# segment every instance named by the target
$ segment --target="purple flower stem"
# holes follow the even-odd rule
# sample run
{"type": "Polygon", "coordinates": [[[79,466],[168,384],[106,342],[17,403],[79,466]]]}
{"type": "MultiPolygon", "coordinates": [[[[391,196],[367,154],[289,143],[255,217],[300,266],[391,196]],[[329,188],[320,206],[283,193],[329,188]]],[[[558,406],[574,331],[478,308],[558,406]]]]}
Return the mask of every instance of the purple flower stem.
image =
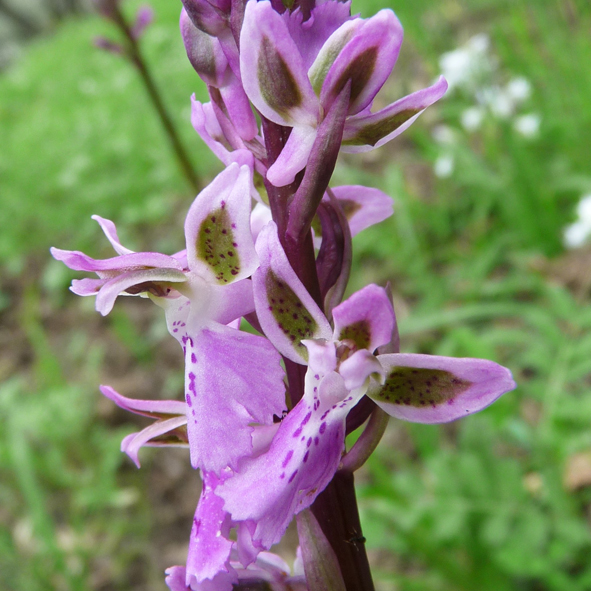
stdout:
{"type": "Polygon", "coordinates": [[[145,60],[141,52],[138,39],[133,34],[130,26],[117,3],[113,3],[110,19],[122,32],[127,42],[127,57],[137,70],[164,129],[182,171],[195,193],[201,189],[201,183],[176,130],[145,60]]]}
{"type": "Polygon", "coordinates": [[[346,586],[346,591],[374,591],[374,587],[369,564],[365,548],[365,538],[363,537],[356,500],[353,473],[346,471],[338,471],[332,481],[318,497],[311,508],[324,533],[337,557],[346,586]]]}
{"type": "MultiPolygon", "coordinates": [[[[346,591],[374,591],[374,587],[361,529],[354,484],[353,474],[349,472],[337,472],[331,483],[318,497],[311,508],[338,560],[346,587],[346,591]]],[[[268,193],[272,216],[278,227],[279,237],[292,267],[309,292],[322,309],[324,308],[321,296],[312,240],[310,230],[303,234],[299,233],[299,240],[288,240],[286,233],[289,221],[287,212],[304,177],[301,172],[290,186],[278,188],[265,181],[268,193]]],[[[268,167],[276,160],[289,136],[289,130],[272,122],[261,116],[267,152],[267,163],[268,167]]],[[[285,359],[286,374],[291,401],[294,406],[303,396],[306,367],[285,359]]],[[[321,196],[326,189],[330,178],[326,178],[321,196]]],[[[326,164],[318,159],[315,165],[321,167],[326,164]]],[[[330,168],[331,174],[336,160],[336,154],[330,168]]],[[[366,411],[363,421],[368,417],[371,411],[366,411]]],[[[348,88],[343,94],[349,94],[348,88]]],[[[305,206],[310,207],[309,201],[305,206]]]]}

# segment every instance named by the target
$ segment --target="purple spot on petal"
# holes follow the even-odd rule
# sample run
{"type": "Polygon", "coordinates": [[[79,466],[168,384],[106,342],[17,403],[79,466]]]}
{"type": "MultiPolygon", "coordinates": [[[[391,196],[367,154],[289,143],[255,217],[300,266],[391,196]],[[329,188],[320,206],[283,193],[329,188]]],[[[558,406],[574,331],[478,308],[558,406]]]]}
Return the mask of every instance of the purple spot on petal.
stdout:
{"type": "Polygon", "coordinates": [[[285,473],[283,472],[282,474],[281,472],[280,479],[284,479],[285,477],[285,473]]]}
{"type": "Polygon", "coordinates": [[[326,428],[326,422],[324,422],[320,425],[319,429],[319,433],[322,434],[325,432],[326,428]]]}
{"type": "Polygon", "coordinates": [[[293,456],[293,450],[289,450],[284,460],[283,459],[282,467],[285,468],[293,456]]]}
{"type": "Polygon", "coordinates": [[[188,393],[186,396],[186,401],[189,407],[192,407],[192,400],[188,393]]]}
{"type": "Polygon", "coordinates": [[[311,447],[310,446],[312,442],[312,438],[310,438],[312,437],[308,438],[307,442],[306,446],[307,444],[307,447],[311,447]]]}
{"type": "Polygon", "coordinates": [[[315,437],[314,440],[315,445],[317,446],[319,443],[319,438],[317,437],[315,437]]]}
{"type": "Polygon", "coordinates": [[[303,459],[303,463],[306,463],[308,459],[309,455],[309,451],[307,451],[303,459]]]}
{"type": "Polygon", "coordinates": [[[290,477],[288,481],[288,483],[291,483],[294,479],[298,472],[298,470],[295,470],[290,477]]]}
{"type": "Polygon", "coordinates": [[[302,421],[301,426],[302,426],[306,425],[309,421],[311,417],[312,413],[311,410],[304,418],[302,421]]]}

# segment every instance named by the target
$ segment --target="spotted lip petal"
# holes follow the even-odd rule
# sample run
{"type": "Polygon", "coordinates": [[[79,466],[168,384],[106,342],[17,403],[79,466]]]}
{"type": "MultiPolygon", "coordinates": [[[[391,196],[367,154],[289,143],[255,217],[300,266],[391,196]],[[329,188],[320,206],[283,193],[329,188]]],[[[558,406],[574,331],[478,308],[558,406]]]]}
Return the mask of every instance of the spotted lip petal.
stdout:
{"type": "Polygon", "coordinates": [[[386,383],[382,386],[374,384],[367,393],[385,412],[397,418],[412,422],[425,423],[445,423],[479,411],[490,405],[503,394],[514,389],[516,385],[509,370],[492,361],[470,358],[455,358],[415,354],[387,354],[377,356],[386,373],[386,383]]]}
{"type": "Polygon", "coordinates": [[[347,390],[341,377],[333,372],[324,377],[307,371],[305,395],[282,422],[268,452],[253,459],[245,458],[234,476],[223,483],[218,490],[218,495],[226,501],[224,507],[235,521],[251,520],[257,524],[252,538],[266,548],[279,541],[295,513],[309,507],[331,480],[338,467],[344,447],[345,425],[346,415],[359,399],[363,393],[352,394],[347,390]]]}
{"type": "Polygon", "coordinates": [[[186,586],[191,587],[193,582],[199,584],[206,580],[212,580],[220,573],[226,573],[228,579],[234,583],[238,580],[234,571],[229,565],[230,555],[233,544],[229,539],[229,530],[231,525],[228,514],[223,508],[223,500],[216,495],[216,489],[221,481],[212,473],[202,472],[203,488],[193,521],[188,554],[186,572],[186,586]]]}
{"type": "Polygon", "coordinates": [[[186,335],[181,338],[185,352],[185,388],[188,407],[188,433],[193,467],[220,474],[226,467],[236,467],[238,460],[252,452],[252,423],[273,424],[273,415],[281,416],[285,406],[285,389],[279,355],[266,339],[220,325],[211,324],[192,336],[186,335]]]}
{"type": "Polygon", "coordinates": [[[253,276],[253,291],[258,319],[265,334],[281,354],[297,363],[306,364],[307,351],[301,343],[302,339],[320,338],[331,339],[332,330],[324,315],[307,291],[291,267],[279,241],[276,223],[270,222],[260,233],[256,243],[261,265],[253,276]]]}

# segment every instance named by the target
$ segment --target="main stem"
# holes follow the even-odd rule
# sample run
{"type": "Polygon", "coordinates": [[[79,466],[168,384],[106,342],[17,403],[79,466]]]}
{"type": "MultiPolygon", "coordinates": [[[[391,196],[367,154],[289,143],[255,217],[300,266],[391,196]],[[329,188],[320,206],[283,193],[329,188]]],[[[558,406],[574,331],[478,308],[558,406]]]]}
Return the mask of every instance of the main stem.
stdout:
{"type": "MultiPolygon", "coordinates": [[[[362,533],[355,491],[353,473],[346,471],[336,472],[332,481],[316,499],[311,508],[328,541],[336,554],[346,587],[346,591],[374,591],[374,587],[362,533]]],[[[320,297],[319,283],[316,268],[313,243],[309,235],[298,244],[286,241],[285,236],[287,208],[300,183],[297,178],[294,183],[286,187],[277,188],[267,182],[266,186],[273,218],[278,226],[279,236],[291,265],[306,288],[323,310],[323,304],[320,297]]],[[[268,158],[267,165],[272,164],[280,153],[289,135],[288,131],[262,117],[262,121],[268,158]]],[[[292,407],[300,400],[304,392],[304,379],[306,367],[285,359],[286,371],[292,407]]]]}
{"type": "Polygon", "coordinates": [[[132,32],[130,27],[118,5],[114,2],[112,19],[122,32],[127,40],[129,58],[139,72],[142,81],[161,122],[182,171],[195,193],[201,189],[199,177],[195,171],[168,112],[158,89],[141,52],[138,41],[132,32]]]}

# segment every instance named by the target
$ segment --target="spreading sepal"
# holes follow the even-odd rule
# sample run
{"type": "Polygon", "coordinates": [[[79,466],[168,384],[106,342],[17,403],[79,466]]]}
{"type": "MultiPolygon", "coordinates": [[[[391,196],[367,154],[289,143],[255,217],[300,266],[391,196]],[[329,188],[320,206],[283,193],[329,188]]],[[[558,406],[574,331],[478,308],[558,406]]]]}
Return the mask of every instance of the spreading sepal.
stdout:
{"type": "Polygon", "coordinates": [[[488,360],[469,358],[455,358],[415,354],[387,354],[377,356],[385,371],[385,381],[383,385],[373,384],[367,393],[370,398],[391,416],[411,422],[426,423],[445,423],[479,411],[490,405],[503,394],[514,389],[516,385],[508,369],[488,360]]]}

